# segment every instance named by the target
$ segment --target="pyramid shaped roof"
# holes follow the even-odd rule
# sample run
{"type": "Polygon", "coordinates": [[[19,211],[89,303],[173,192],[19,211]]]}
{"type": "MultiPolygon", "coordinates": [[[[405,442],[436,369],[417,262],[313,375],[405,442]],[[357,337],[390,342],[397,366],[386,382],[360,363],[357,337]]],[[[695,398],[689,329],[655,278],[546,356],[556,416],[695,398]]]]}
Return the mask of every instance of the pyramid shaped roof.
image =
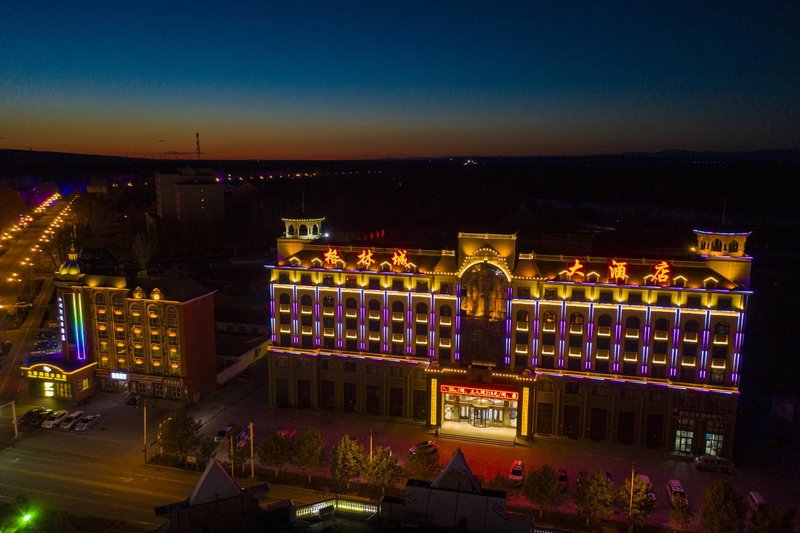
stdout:
{"type": "Polygon", "coordinates": [[[212,459],[207,466],[204,472],[191,494],[188,500],[188,505],[196,505],[239,496],[242,494],[242,490],[230,476],[218,460],[212,459]]]}
{"type": "Polygon", "coordinates": [[[439,475],[434,479],[430,486],[432,488],[452,490],[460,492],[468,492],[476,494],[482,493],[482,488],[479,482],[468,466],[461,450],[457,448],[450,460],[439,475]]]}

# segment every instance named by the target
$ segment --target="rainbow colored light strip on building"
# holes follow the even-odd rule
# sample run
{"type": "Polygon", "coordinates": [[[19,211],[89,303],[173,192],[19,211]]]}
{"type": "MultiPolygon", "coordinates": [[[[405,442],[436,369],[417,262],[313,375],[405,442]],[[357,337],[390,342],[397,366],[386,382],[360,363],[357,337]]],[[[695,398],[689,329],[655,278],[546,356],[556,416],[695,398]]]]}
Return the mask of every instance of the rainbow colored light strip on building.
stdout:
{"type": "Polygon", "coordinates": [[[70,293],[71,303],[72,327],[74,331],[74,339],[76,347],[76,358],[82,361],[86,360],[86,345],[85,340],[83,311],[81,298],[75,293],[70,293]]]}

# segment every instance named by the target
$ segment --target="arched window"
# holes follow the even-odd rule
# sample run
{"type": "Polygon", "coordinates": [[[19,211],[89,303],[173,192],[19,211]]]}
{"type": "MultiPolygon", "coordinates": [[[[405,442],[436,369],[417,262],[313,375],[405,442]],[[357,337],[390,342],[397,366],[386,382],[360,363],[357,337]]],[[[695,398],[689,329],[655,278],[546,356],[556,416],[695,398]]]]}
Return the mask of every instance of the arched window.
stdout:
{"type": "Polygon", "coordinates": [[[451,317],[452,315],[452,309],[449,305],[445,305],[440,308],[440,316],[445,317],[451,317]]]}
{"type": "Polygon", "coordinates": [[[403,312],[404,310],[404,306],[402,302],[400,301],[394,301],[392,304],[392,311],[395,312],[403,312]]]}
{"type": "Polygon", "coordinates": [[[345,308],[348,309],[356,309],[357,307],[357,303],[356,299],[352,298],[348,298],[345,303],[345,308]]]}
{"type": "Polygon", "coordinates": [[[178,326],[178,312],[176,307],[171,306],[166,308],[166,319],[168,327],[174,328],[178,326]]]}
{"type": "Polygon", "coordinates": [[[582,314],[578,313],[572,313],[570,317],[570,324],[581,325],[585,324],[584,323],[584,317],[582,314]]]}
{"type": "Polygon", "coordinates": [[[640,325],[640,321],[638,317],[633,316],[626,318],[626,322],[625,324],[627,329],[639,329],[640,325]]]}
{"type": "Polygon", "coordinates": [[[711,247],[711,251],[722,251],[723,246],[721,240],[719,239],[715,239],[712,243],[711,247]]]}
{"type": "Polygon", "coordinates": [[[290,304],[290,296],[286,293],[282,293],[279,297],[279,303],[282,304],[290,304]]]}
{"type": "Polygon", "coordinates": [[[301,306],[308,306],[312,305],[312,299],[310,295],[303,295],[300,300],[301,306]]]}
{"type": "Polygon", "coordinates": [[[368,305],[368,309],[372,311],[378,311],[381,309],[381,305],[380,301],[376,299],[371,299],[373,300],[370,300],[368,305]]]}
{"type": "Polygon", "coordinates": [[[605,315],[600,315],[597,322],[599,327],[611,327],[613,322],[612,318],[610,315],[604,314],[605,315]]]}
{"type": "Polygon", "coordinates": [[[421,302],[416,305],[416,313],[419,314],[427,314],[428,310],[428,305],[423,302],[421,302]]]}
{"type": "Polygon", "coordinates": [[[307,226],[303,224],[304,225],[300,225],[299,230],[299,235],[301,236],[305,236],[308,234],[308,230],[307,226]]]}
{"type": "Polygon", "coordinates": [[[689,320],[691,321],[686,322],[684,327],[684,331],[688,333],[698,333],[699,331],[699,326],[698,322],[694,320],[689,320]]]}
{"type": "Polygon", "coordinates": [[[548,323],[555,323],[556,321],[556,316],[554,312],[552,311],[547,311],[543,313],[543,319],[542,317],[543,322],[548,323]]]}
{"type": "Polygon", "coordinates": [[[288,235],[290,236],[294,236],[295,230],[295,228],[291,223],[288,227],[288,235]]]}
{"type": "Polygon", "coordinates": [[[106,298],[104,294],[105,293],[99,292],[95,294],[95,303],[98,305],[104,305],[106,302],[106,298]]]}
{"type": "Polygon", "coordinates": [[[324,297],[323,298],[323,307],[327,308],[331,308],[335,306],[335,301],[333,297],[331,296],[326,296],[324,297]]]}
{"type": "Polygon", "coordinates": [[[735,240],[730,242],[728,246],[728,250],[730,253],[737,252],[738,252],[738,241],[735,240]]]}
{"type": "Polygon", "coordinates": [[[319,230],[317,225],[315,223],[312,227],[312,235],[317,235],[319,234],[319,230]]]}
{"type": "Polygon", "coordinates": [[[518,322],[528,322],[530,318],[530,315],[528,311],[524,310],[521,310],[517,312],[516,319],[518,322]]]}
{"type": "Polygon", "coordinates": [[[663,318],[660,318],[655,321],[654,325],[654,329],[657,331],[668,331],[669,327],[669,323],[667,319],[663,318]]]}
{"type": "Polygon", "coordinates": [[[714,331],[716,335],[728,335],[730,327],[729,324],[725,323],[717,323],[714,328],[714,331]]]}

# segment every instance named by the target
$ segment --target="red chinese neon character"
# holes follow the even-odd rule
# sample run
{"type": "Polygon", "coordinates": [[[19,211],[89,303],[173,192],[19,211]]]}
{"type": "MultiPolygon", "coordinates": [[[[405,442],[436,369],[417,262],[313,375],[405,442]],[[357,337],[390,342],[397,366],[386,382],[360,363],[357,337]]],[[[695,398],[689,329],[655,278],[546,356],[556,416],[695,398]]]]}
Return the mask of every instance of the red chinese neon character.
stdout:
{"type": "Polygon", "coordinates": [[[568,268],[567,273],[569,277],[571,277],[576,274],[582,276],[584,275],[583,268],[584,270],[584,265],[576,258],[573,265],[568,268]]]}
{"type": "Polygon", "coordinates": [[[358,256],[358,260],[357,265],[367,269],[377,261],[373,257],[373,251],[364,249],[358,256]]]}
{"type": "Polygon", "coordinates": [[[624,280],[627,276],[627,262],[617,262],[616,260],[612,259],[609,265],[609,278],[615,280],[624,280]]]}
{"type": "Polygon", "coordinates": [[[656,282],[660,284],[666,284],[669,282],[670,272],[670,268],[667,262],[662,260],[661,262],[654,265],[653,269],[653,276],[656,282]]]}
{"type": "Polygon", "coordinates": [[[325,262],[326,264],[335,266],[341,259],[341,258],[337,249],[333,249],[329,247],[328,251],[324,253],[325,262]]]}
{"type": "Polygon", "coordinates": [[[391,260],[394,266],[398,266],[409,267],[409,259],[407,255],[407,250],[401,250],[397,249],[394,253],[391,260]]]}

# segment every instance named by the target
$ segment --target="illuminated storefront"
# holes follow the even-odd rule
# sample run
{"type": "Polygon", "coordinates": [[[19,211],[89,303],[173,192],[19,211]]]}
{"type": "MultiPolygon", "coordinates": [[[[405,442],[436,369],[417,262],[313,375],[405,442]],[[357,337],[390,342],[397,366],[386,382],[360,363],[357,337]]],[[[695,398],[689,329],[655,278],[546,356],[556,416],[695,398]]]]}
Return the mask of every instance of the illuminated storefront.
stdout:
{"type": "Polygon", "coordinates": [[[517,422],[519,393],[515,391],[509,391],[472,387],[465,387],[456,385],[442,384],[439,391],[442,395],[442,403],[444,408],[443,421],[465,422],[477,428],[490,427],[517,427],[517,422]]]}
{"type": "Polygon", "coordinates": [[[63,399],[79,401],[91,394],[94,383],[94,368],[97,363],[93,363],[73,369],[60,362],[60,366],[50,363],[37,363],[29,366],[20,367],[22,377],[27,378],[30,393],[35,397],[63,399]]]}

